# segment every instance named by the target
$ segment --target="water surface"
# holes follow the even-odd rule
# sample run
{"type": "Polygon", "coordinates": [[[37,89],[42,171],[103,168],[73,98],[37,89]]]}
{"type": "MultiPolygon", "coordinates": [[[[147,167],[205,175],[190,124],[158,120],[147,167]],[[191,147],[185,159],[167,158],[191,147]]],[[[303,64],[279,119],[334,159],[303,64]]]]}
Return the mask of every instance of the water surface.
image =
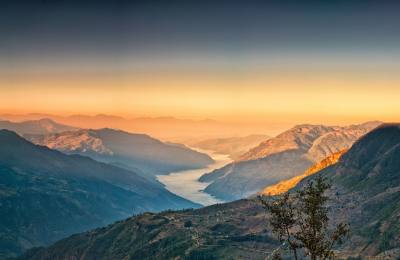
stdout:
{"type": "Polygon", "coordinates": [[[232,161],[229,157],[229,155],[221,154],[206,150],[194,149],[200,152],[205,153],[212,157],[215,162],[211,164],[204,168],[198,169],[173,172],[167,175],[158,175],[157,178],[161,183],[163,183],[168,190],[182,197],[205,206],[213,204],[220,203],[224,202],[203,191],[209,183],[198,182],[198,179],[204,174],[210,172],[214,170],[222,167],[232,161]]]}

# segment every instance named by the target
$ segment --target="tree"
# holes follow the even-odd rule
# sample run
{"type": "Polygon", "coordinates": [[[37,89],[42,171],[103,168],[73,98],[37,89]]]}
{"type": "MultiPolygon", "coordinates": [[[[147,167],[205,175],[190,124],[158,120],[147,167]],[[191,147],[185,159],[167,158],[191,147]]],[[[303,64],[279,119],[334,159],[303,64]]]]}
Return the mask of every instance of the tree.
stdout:
{"type": "Polygon", "coordinates": [[[266,210],[270,213],[269,223],[273,231],[281,242],[287,242],[292,253],[295,259],[297,259],[297,254],[299,249],[303,249],[305,254],[312,260],[323,259],[328,259],[334,257],[333,247],[337,244],[342,243],[344,238],[348,235],[349,231],[348,225],[343,223],[338,224],[333,231],[329,230],[329,225],[328,208],[325,206],[329,199],[325,193],[330,187],[320,175],[313,180],[309,181],[304,188],[298,191],[294,195],[288,192],[279,197],[268,199],[261,197],[261,201],[266,210]]]}
{"type": "Polygon", "coordinates": [[[270,202],[266,200],[260,199],[263,205],[271,214],[269,221],[272,228],[273,233],[277,234],[278,238],[281,243],[287,242],[292,252],[295,259],[298,259],[297,253],[298,245],[296,239],[291,231],[294,227],[296,223],[295,214],[295,210],[289,193],[285,193],[280,199],[270,202]]]}
{"type": "Polygon", "coordinates": [[[184,222],[184,227],[188,228],[192,227],[192,221],[190,220],[188,220],[184,222]]]}

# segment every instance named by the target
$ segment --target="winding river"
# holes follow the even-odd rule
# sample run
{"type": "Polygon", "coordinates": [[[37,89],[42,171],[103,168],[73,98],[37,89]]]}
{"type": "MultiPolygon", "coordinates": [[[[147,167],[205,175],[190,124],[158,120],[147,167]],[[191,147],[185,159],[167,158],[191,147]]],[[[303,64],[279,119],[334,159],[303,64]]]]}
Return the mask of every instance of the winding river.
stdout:
{"type": "Polygon", "coordinates": [[[167,175],[158,175],[157,178],[161,183],[163,183],[168,190],[182,197],[205,206],[218,203],[222,203],[223,201],[216,198],[211,195],[204,192],[203,190],[207,187],[208,183],[199,182],[198,179],[204,174],[210,172],[214,170],[222,167],[232,161],[229,157],[229,155],[221,154],[216,153],[212,151],[198,149],[194,149],[200,152],[208,154],[215,162],[211,164],[204,168],[198,169],[173,172],[167,175]]]}

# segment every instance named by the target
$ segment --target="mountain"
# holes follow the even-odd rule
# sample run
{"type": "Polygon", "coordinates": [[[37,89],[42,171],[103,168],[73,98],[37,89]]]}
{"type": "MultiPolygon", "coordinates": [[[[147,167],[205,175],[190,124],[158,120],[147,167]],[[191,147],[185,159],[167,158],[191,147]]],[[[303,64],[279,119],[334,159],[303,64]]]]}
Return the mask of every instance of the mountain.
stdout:
{"type": "MultiPolygon", "coordinates": [[[[243,199],[234,202],[206,207],[194,210],[172,211],[155,214],[147,213],[118,222],[106,227],[75,235],[60,241],[47,248],[35,248],[19,259],[116,259],[265,259],[271,256],[272,251],[280,245],[272,237],[268,229],[266,214],[257,199],[243,199]]],[[[360,139],[340,158],[338,163],[330,166],[300,182],[294,189],[300,188],[307,180],[321,174],[328,178],[332,185],[330,193],[329,212],[330,219],[335,222],[349,222],[351,231],[350,237],[343,246],[336,248],[336,254],[346,259],[399,259],[400,253],[400,125],[385,125],[373,131],[360,139]]]]}
{"type": "Polygon", "coordinates": [[[314,174],[338,162],[342,155],[347,152],[347,148],[338,152],[332,154],[326,158],[307,169],[303,174],[299,175],[287,180],[284,180],[276,184],[269,186],[265,187],[260,193],[262,195],[270,195],[268,196],[278,195],[286,192],[295,187],[299,182],[305,178],[314,174]]]}
{"type": "Polygon", "coordinates": [[[159,211],[170,209],[190,208],[200,206],[177,196],[131,171],[95,161],[89,158],[78,155],[67,155],[49,148],[32,144],[15,133],[7,130],[0,130],[0,258],[15,255],[33,246],[47,245],[66,236],[100,226],[146,211],[159,211]]]}
{"type": "Polygon", "coordinates": [[[272,125],[266,122],[258,122],[237,124],[239,123],[217,121],[210,119],[182,119],[169,116],[159,117],[145,117],[127,118],[119,116],[103,114],[93,115],[75,115],[63,116],[48,114],[33,113],[33,114],[18,115],[14,114],[0,114],[0,118],[15,121],[35,120],[43,118],[49,118],[58,122],[80,128],[87,129],[113,128],[135,133],[144,133],[162,140],[187,144],[185,140],[195,140],[193,139],[203,140],[213,138],[225,138],[233,136],[243,136],[255,133],[265,133],[266,129],[275,132],[279,129],[286,128],[288,124],[280,125],[272,125]]]}
{"type": "Polygon", "coordinates": [[[211,183],[203,190],[206,192],[224,201],[231,201],[250,196],[257,193],[267,186],[273,184],[300,174],[313,165],[313,162],[303,157],[303,152],[290,150],[285,152],[270,155],[265,158],[256,160],[238,162],[234,162],[202,176],[198,179],[202,182],[211,183]]]}
{"type": "Polygon", "coordinates": [[[331,154],[350,147],[358,138],[380,125],[383,122],[373,121],[358,125],[352,125],[343,127],[335,126],[313,125],[299,125],[282,133],[276,137],[265,141],[260,144],[241,156],[239,160],[243,161],[250,160],[254,160],[267,157],[269,155],[290,150],[299,150],[304,152],[307,158],[315,162],[317,162],[325,158],[331,154]]]}
{"type": "Polygon", "coordinates": [[[204,167],[214,161],[208,155],[197,152],[186,147],[173,144],[164,143],[147,135],[130,133],[119,130],[109,129],[101,129],[95,130],[81,129],[83,130],[71,131],[54,134],[24,136],[34,143],[64,152],[70,154],[78,154],[85,155],[97,160],[115,165],[142,173],[146,176],[148,175],[163,174],[174,171],[204,167]]]}
{"type": "MultiPolygon", "coordinates": [[[[346,221],[351,225],[352,240],[341,249],[344,253],[359,254],[365,256],[371,255],[378,256],[377,259],[400,259],[400,124],[384,124],[366,135],[354,144],[350,150],[341,157],[338,163],[308,178],[313,178],[317,175],[323,175],[332,185],[330,191],[332,218],[335,222],[346,221]]],[[[307,179],[299,184],[297,188],[301,187],[307,179]]]]}
{"type": "Polygon", "coordinates": [[[333,153],[350,148],[353,143],[359,138],[380,124],[380,122],[369,122],[364,124],[347,126],[347,127],[315,125],[298,125],[262,143],[245,153],[236,161],[201,177],[200,181],[212,183],[204,190],[208,193],[226,201],[238,199],[249,196],[258,192],[265,187],[293,177],[302,174],[305,170],[333,153]]]}
{"type": "Polygon", "coordinates": [[[44,118],[44,119],[24,121],[22,122],[0,121],[0,129],[7,129],[18,133],[22,135],[25,134],[41,134],[58,133],[60,132],[76,130],[77,128],[71,126],[60,124],[50,119],[44,118]]]}
{"type": "Polygon", "coordinates": [[[240,137],[220,138],[206,139],[206,140],[190,142],[188,144],[192,147],[199,148],[205,150],[211,150],[223,154],[229,154],[231,158],[235,160],[239,158],[239,157],[250,149],[256,146],[262,142],[270,138],[269,136],[265,135],[250,135],[248,136],[240,137]]]}
{"type": "Polygon", "coordinates": [[[218,121],[211,119],[185,119],[168,116],[158,117],[142,117],[128,118],[119,116],[102,114],[94,115],[75,115],[61,116],[52,114],[32,113],[30,114],[0,114],[0,118],[13,121],[37,120],[43,118],[49,118],[57,122],[76,127],[86,129],[93,129],[110,128],[119,129],[133,133],[145,133],[160,140],[186,144],[196,139],[199,141],[212,138],[228,138],[234,136],[245,136],[256,133],[268,133],[275,134],[289,127],[288,123],[271,124],[271,123],[262,121],[242,123],[218,121]]]}
{"type": "Polygon", "coordinates": [[[139,259],[143,260],[160,259],[264,259],[273,249],[279,245],[269,234],[265,233],[265,212],[259,204],[251,200],[243,200],[226,204],[218,204],[196,210],[168,211],[157,214],[147,213],[124,220],[105,227],[72,236],[58,242],[47,248],[36,248],[29,251],[18,259],[23,260],[78,259],[86,260],[103,259],[139,259]]]}

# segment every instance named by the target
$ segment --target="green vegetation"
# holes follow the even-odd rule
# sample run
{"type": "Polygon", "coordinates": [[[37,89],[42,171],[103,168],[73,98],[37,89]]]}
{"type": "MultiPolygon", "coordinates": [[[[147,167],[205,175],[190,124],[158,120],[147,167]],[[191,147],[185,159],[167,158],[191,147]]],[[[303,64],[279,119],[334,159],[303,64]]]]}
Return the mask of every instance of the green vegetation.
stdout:
{"type": "MultiPolygon", "coordinates": [[[[265,208],[271,215],[269,220],[272,230],[278,237],[281,243],[287,243],[295,259],[298,259],[298,254],[299,250],[304,249],[304,254],[313,260],[320,259],[326,259],[334,257],[333,246],[337,244],[341,244],[344,237],[348,235],[349,231],[348,225],[341,223],[337,225],[334,231],[328,230],[328,210],[326,206],[328,199],[325,193],[330,187],[320,175],[314,180],[309,181],[305,187],[297,192],[294,197],[287,193],[280,197],[269,200],[262,197],[260,199],[265,208]]],[[[279,251],[275,251],[276,256],[279,251]]]]}
{"type": "Polygon", "coordinates": [[[75,155],[66,155],[48,148],[34,145],[10,131],[0,129],[0,258],[17,256],[29,248],[48,245],[69,235],[102,226],[144,211],[160,211],[168,208],[177,209],[185,207],[196,207],[197,205],[175,195],[169,192],[160,185],[155,184],[133,172],[95,161],[86,157],[75,155]]]}
{"type": "MultiPolygon", "coordinates": [[[[341,159],[337,164],[311,176],[299,183],[286,198],[281,205],[289,205],[284,211],[277,207],[278,212],[291,213],[282,215],[288,227],[294,226],[292,240],[294,245],[305,246],[298,249],[300,258],[306,249],[311,253],[327,256],[333,252],[340,258],[363,259],[371,257],[378,259],[400,259],[400,172],[400,129],[397,125],[380,128],[362,138],[341,159]],[[339,224],[344,222],[349,224],[351,231],[349,239],[345,240],[343,245],[333,248],[326,242],[338,241],[346,227],[339,224]],[[318,177],[325,178],[332,186],[328,189],[323,183],[318,184],[318,177]],[[325,218],[327,209],[329,209],[329,219],[325,218]],[[339,226],[338,233],[333,231],[339,226]],[[314,244],[322,247],[313,248],[314,244]],[[295,236],[297,232],[304,235],[295,236]],[[286,209],[293,209],[292,213],[286,209]],[[296,216],[303,216],[299,220],[296,216]],[[314,227],[316,236],[312,231],[314,227]],[[314,184],[310,186],[309,181],[314,184]]],[[[174,259],[178,260],[189,259],[262,259],[271,258],[276,248],[285,247],[265,224],[272,215],[265,213],[265,209],[258,199],[252,198],[193,210],[175,211],[167,211],[156,214],[146,213],[113,224],[106,227],[75,235],[60,241],[47,248],[41,248],[29,251],[20,258],[32,260],[61,259],[174,259]]],[[[281,256],[275,253],[274,259],[291,259],[290,255],[281,252],[281,256]]]]}

